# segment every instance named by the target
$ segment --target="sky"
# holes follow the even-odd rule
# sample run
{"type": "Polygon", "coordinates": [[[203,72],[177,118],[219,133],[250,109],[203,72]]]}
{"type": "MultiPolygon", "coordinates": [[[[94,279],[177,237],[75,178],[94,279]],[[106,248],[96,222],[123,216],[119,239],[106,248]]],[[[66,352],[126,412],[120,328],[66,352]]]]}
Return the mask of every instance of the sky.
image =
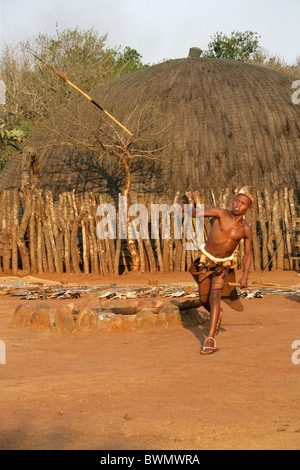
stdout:
{"type": "Polygon", "coordinates": [[[259,44],[271,54],[277,54],[291,66],[300,55],[300,0],[148,0],[0,0],[0,49],[6,44],[14,44],[41,33],[55,34],[56,27],[60,30],[77,27],[81,30],[93,28],[103,35],[108,33],[108,47],[128,46],[136,50],[141,54],[143,63],[155,64],[164,60],[187,57],[190,47],[194,46],[206,49],[212,35],[219,31],[228,35],[232,32],[250,30],[261,35],[259,44]]]}

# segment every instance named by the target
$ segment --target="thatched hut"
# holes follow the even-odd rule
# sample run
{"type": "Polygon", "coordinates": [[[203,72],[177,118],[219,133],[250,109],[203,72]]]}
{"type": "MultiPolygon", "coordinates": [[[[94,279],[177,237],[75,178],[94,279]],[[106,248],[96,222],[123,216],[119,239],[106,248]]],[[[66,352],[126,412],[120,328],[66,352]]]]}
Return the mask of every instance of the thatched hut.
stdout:
{"type": "MultiPolygon", "coordinates": [[[[300,143],[300,106],[292,102],[292,77],[267,68],[228,60],[189,57],[165,62],[119,78],[97,90],[89,91],[90,95],[129,129],[139,137],[132,145],[145,150],[154,151],[155,159],[137,159],[133,166],[133,191],[142,194],[150,191],[157,194],[173,194],[177,191],[195,190],[202,188],[234,187],[247,184],[253,185],[257,189],[287,187],[297,189],[300,178],[299,169],[300,143]]],[[[124,182],[124,175],[118,161],[112,156],[97,154],[91,150],[91,144],[100,126],[110,125],[109,119],[82,97],[76,97],[72,103],[42,125],[27,143],[31,150],[24,152],[25,158],[34,154],[34,183],[41,188],[51,190],[56,194],[74,189],[77,194],[86,191],[118,194],[124,182]],[[80,143],[91,143],[90,148],[84,147],[80,143]]],[[[27,182],[30,175],[30,161],[22,162],[22,155],[15,155],[3,170],[0,180],[0,190],[22,186],[22,174],[27,182]]]]}

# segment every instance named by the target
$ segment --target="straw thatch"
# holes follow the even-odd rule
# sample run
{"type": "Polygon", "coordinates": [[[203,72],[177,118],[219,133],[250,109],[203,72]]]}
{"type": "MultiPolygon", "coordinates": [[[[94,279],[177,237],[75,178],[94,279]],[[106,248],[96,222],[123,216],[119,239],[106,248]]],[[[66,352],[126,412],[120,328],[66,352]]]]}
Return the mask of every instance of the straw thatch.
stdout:
{"type": "MultiPolygon", "coordinates": [[[[212,187],[217,190],[222,188],[250,184],[258,190],[265,188],[277,189],[282,186],[297,189],[300,178],[299,169],[300,143],[300,106],[292,103],[292,78],[282,73],[261,67],[227,60],[199,58],[187,58],[168,61],[120,78],[89,94],[129,129],[143,138],[136,144],[144,149],[163,149],[157,152],[158,160],[137,160],[134,167],[133,190],[140,194],[150,191],[157,194],[173,194],[178,191],[212,187]]],[[[65,109],[43,124],[35,133],[29,143],[38,152],[39,188],[52,190],[55,194],[75,189],[77,194],[85,191],[118,193],[124,181],[124,175],[114,157],[102,159],[87,149],[59,144],[72,138],[79,141],[88,140],[95,128],[109,119],[81,96],[65,109]]],[[[21,156],[14,156],[1,174],[0,191],[8,188],[21,187],[22,167],[21,156]]]]}

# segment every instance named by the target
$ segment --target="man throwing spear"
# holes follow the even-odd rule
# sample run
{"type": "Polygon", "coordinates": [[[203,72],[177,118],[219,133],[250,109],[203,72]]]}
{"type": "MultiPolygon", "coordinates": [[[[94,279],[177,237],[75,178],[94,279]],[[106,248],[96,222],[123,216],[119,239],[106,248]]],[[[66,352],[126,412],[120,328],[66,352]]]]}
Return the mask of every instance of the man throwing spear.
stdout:
{"type": "MultiPolygon", "coordinates": [[[[217,351],[215,336],[218,334],[222,317],[221,301],[223,289],[226,283],[228,277],[228,273],[233,270],[233,266],[234,252],[240,240],[244,239],[243,275],[239,282],[241,288],[247,287],[252,255],[252,231],[250,227],[244,219],[244,215],[250,210],[254,200],[253,196],[247,191],[247,188],[242,188],[234,199],[233,203],[232,210],[228,210],[219,208],[215,208],[204,210],[204,217],[214,217],[214,221],[211,228],[206,244],[202,245],[200,249],[201,253],[200,257],[196,259],[190,268],[190,271],[198,284],[201,304],[210,314],[210,319],[209,332],[201,351],[201,355],[206,355],[211,354],[217,351]]],[[[196,217],[196,209],[192,209],[191,216],[196,217]]],[[[182,205],[182,211],[185,205],[182,205]]]]}

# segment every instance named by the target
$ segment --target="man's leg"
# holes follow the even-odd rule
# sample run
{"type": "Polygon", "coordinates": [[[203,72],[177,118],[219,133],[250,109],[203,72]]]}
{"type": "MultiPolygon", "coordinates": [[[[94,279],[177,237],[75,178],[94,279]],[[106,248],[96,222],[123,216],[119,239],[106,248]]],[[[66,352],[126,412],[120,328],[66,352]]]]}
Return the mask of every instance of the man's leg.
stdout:
{"type": "Polygon", "coordinates": [[[212,278],[208,277],[198,284],[199,296],[201,302],[201,306],[203,306],[210,314],[210,304],[209,299],[210,295],[211,283],[211,279],[212,278]]]}
{"type": "MultiPolygon", "coordinates": [[[[214,339],[216,334],[218,322],[220,317],[221,300],[222,292],[225,283],[227,278],[228,273],[227,271],[218,276],[212,277],[211,283],[209,297],[208,301],[210,310],[210,322],[209,329],[208,338],[205,342],[205,348],[215,348],[215,343],[214,339]]],[[[212,349],[205,350],[204,347],[201,352],[203,354],[208,354],[212,352],[212,349]]]]}

